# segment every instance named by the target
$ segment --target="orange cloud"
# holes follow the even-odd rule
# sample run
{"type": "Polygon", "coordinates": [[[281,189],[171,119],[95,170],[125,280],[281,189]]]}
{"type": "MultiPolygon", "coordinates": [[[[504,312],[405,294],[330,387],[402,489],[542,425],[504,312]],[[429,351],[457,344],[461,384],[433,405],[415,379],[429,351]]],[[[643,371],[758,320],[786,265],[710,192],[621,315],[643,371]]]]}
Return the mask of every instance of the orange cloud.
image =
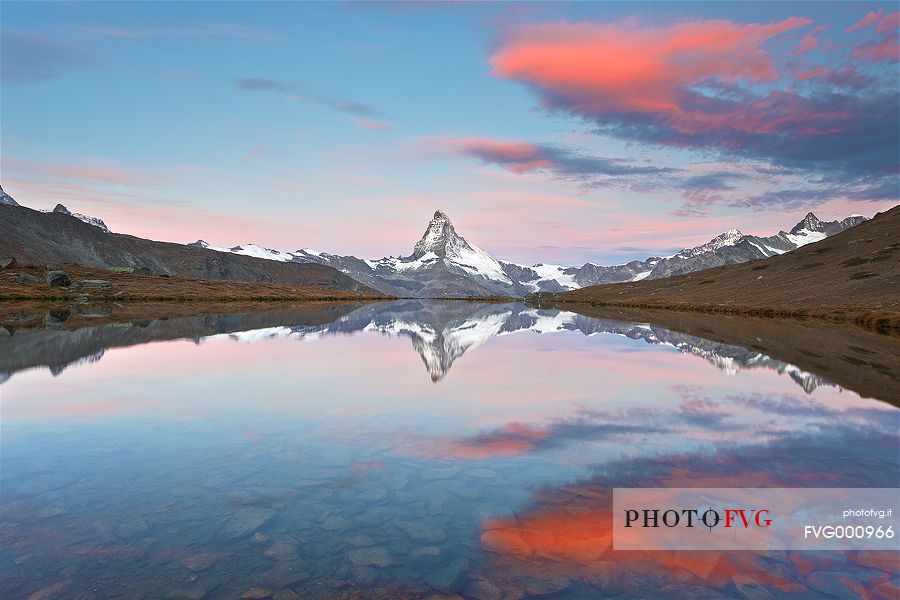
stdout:
{"type": "MultiPolygon", "coordinates": [[[[612,23],[554,23],[530,25],[513,30],[490,60],[495,75],[524,82],[538,89],[547,108],[563,107],[577,114],[588,116],[606,114],[664,114],[670,125],[682,131],[698,131],[723,125],[736,126],[733,115],[685,108],[685,90],[714,79],[725,84],[748,83],[765,85],[781,77],[770,54],[762,45],[783,33],[811,25],[811,19],[792,17],[776,23],[742,25],[726,20],[684,22],[662,27],[641,27],[633,19],[612,23]]],[[[756,120],[745,125],[757,129],[761,124],[756,120]]]]}
{"type": "MultiPolygon", "coordinates": [[[[613,549],[612,504],[612,488],[592,484],[577,484],[541,493],[535,506],[514,516],[488,519],[482,523],[481,547],[491,554],[490,568],[498,585],[536,578],[544,582],[583,580],[606,590],[628,590],[637,576],[648,576],[656,581],[657,589],[676,583],[700,586],[711,590],[727,589],[736,584],[757,589],[760,596],[773,597],[788,594],[812,594],[810,574],[828,569],[836,561],[847,562],[849,570],[859,566],[876,570],[866,581],[854,581],[852,575],[842,577],[842,583],[855,591],[860,598],[893,598],[896,590],[891,580],[896,570],[897,552],[824,553],[793,552],[784,554],[789,563],[775,566],[767,552],[672,551],[617,551],[613,549]]],[[[757,479],[741,476],[730,476],[730,485],[754,486],[757,479]]],[[[687,486],[709,485],[706,479],[688,480],[683,483],[687,486]]]]}

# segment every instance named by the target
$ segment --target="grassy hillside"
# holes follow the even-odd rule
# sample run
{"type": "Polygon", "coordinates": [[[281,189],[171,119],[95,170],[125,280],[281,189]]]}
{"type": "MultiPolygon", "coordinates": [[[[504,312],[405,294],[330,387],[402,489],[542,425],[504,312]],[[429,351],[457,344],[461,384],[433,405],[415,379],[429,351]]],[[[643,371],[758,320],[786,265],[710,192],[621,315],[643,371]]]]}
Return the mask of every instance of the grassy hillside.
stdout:
{"type": "Polygon", "coordinates": [[[900,207],[896,207],[864,223],[821,241],[773,258],[735,265],[723,266],[665,279],[593,286],[562,293],[536,295],[541,301],[588,303],[598,305],[768,315],[820,317],[838,321],[849,321],[875,328],[900,328],[900,207]]]}
{"type": "Polygon", "coordinates": [[[205,301],[245,302],[252,301],[287,301],[384,299],[383,295],[370,291],[331,289],[322,286],[285,283],[210,280],[137,274],[77,265],[64,264],[60,267],[68,274],[73,285],[68,287],[48,285],[43,278],[44,269],[32,266],[8,268],[0,271],[0,300],[74,300],[85,293],[91,302],[102,301],[128,302],[133,301],[177,301],[188,302],[205,301]],[[83,280],[105,280],[113,284],[110,290],[80,288],[77,284],[83,280]],[[39,278],[37,282],[20,282],[16,280],[16,274],[27,274],[39,278]]]}

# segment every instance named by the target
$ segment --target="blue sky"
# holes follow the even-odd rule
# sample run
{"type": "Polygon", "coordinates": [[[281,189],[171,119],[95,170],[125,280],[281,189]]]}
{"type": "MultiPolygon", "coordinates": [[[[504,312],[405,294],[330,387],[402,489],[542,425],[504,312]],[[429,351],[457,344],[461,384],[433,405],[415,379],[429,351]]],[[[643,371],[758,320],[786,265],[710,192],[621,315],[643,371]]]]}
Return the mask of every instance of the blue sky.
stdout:
{"type": "Polygon", "coordinates": [[[57,202],[104,219],[113,230],[185,243],[200,238],[218,244],[254,243],[287,250],[305,247],[370,257],[408,253],[435,209],[446,210],[462,234],[498,257],[523,262],[620,262],[702,242],[732,226],[750,233],[775,233],[813,210],[823,218],[872,213],[897,205],[898,90],[896,6],[876,3],[630,3],[527,4],[151,3],[1,3],[0,16],[3,50],[0,137],[3,188],[25,206],[51,209],[57,202]]]}

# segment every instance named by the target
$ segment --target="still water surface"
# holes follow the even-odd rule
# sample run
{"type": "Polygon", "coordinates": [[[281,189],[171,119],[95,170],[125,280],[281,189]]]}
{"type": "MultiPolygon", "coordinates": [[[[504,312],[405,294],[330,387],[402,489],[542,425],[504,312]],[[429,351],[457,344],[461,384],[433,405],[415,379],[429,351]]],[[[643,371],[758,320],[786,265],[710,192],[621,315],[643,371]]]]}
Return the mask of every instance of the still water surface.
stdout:
{"type": "Polygon", "coordinates": [[[301,318],[262,315],[196,318],[71,330],[16,331],[1,347],[7,362],[33,368],[7,368],[2,386],[2,514],[0,518],[0,597],[7,598],[297,598],[561,598],[892,598],[898,584],[896,553],[776,552],[614,552],[611,548],[611,489],[617,487],[898,487],[900,483],[900,410],[889,404],[842,389],[820,376],[747,348],[718,343],[641,322],[606,320],[512,304],[412,301],[339,308],[327,317],[301,318]]]}

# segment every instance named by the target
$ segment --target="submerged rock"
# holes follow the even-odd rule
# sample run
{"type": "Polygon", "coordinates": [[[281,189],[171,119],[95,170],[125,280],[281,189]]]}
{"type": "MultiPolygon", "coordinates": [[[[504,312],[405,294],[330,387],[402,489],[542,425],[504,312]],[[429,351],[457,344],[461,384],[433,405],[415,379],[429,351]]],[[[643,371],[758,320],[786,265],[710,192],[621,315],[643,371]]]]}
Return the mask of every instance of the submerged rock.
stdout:
{"type": "Polygon", "coordinates": [[[406,521],[396,521],[395,525],[414,541],[421,542],[439,542],[444,540],[448,537],[443,530],[420,522],[406,521]]]}
{"type": "Polygon", "coordinates": [[[439,591],[449,593],[455,592],[462,575],[462,566],[457,563],[453,563],[433,573],[426,581],[431,587],[439,591]]]}
{"type": "Polygon", "coordinates": [[[168,600],[202,600],[206,595],[207,591],[202,588],[183,588],[181,589],[176,589],[166,594],[165,599],[168,600]]]}
{"type": "Polygon", "coordinates": [[[277,566],[267,571],[262,574],[262,581],[276,588],[281,588],[289,586],[309,577],[305,564],[300,560],[281,563],[277,566]]]}
{"type": "Polygon", "coordinates": [[[428,481],[434,481],[452,478],[460,472],[460,468],[456,467],[445,467],[443,468],[438,468],[424,471],[420,474],[422,479],[428,481]]]}
{"type": "Polygon", "coordinates": [[[369,566],[386,567],[396,563],[393,558],[386,548],[378,546],[374,546],[351,551],[348,556],[351,562],[356,566],[369,566]]]}
{"type": "Polygon", "coordinates": [[[501,600],[503,596],[502,590],[497,586],[491,582],[485,579],[473,579],[468,581],[463,590],[464,595],[480,600],[501,600]]]}
{"type": "Polygon", "coordinates": [[[359,500],[367,502],[378,502],[384,500],[388,494],[385,489],[370,489],[363,492],[358,495],[359,500]]]}
{"type": "Polygon", "coordinates": [[[365,535],[357,535],[347,539],[347,544],[351,546],[358,547],[362,547],[371,546],[375,545],[375,540],[369,536],[365,535]]]}
{"type": "Polygon", "coordinates": [[[256,532],[250,539],[251,543],[260,544],[266,543],[271,539],[266,535],[260,532],[256,532]]]}
{"type": "Polygon", "coordinates": [[[116,528],[115,532],[118,537],[125,539],[136,537],[146,533],[149,529],[148,523],[140,518],[136,518],[121,524],[116,528]]]}
{"type": "Polygon", "coordinates": [[[27,597],[27,600],[50,600],[57,597],[61,593],[68,589],[71,584],[68,580],[64,580],[40,589],[27,597]]]}
{"type": "Polygon", "coordinates": [[[194,572],[200,572],[208,569],[215,565],[218,560],[217,555],[207,552],[203,552],[187,558],[182,562],[183,567],[188,570],[194,572]]]}
{"type": "Polygon", "coordinates": [[[222,531],[225,536],[230,539],[236,539],[248,536],[254,532],[275,516],[276,512],[270,509],[254,508],[243,510],[238,512],[227,522],[222,531]]]}
{"type": "Polygon", "coordinates": [[[288,541],[281,540],[274,543],[268,549],[264,551],[264,555],[269,558],[282,561],[295,560],[298,558],[298,553],[295,544],[288,541]]]}
{"type": "Polygon", "coordinates": [[[322,523],[322,528],[326,530],[333,531],[345,530],[351,525],[350,521],[341,517],[327,517],[322,523]]]}
{"type": "Polygon", "coordinates": [[[496,471],[489,469],[483,468],[478,469],[471,469],[465,472],[466,474],[472,477],[478,478],[489,479],[495,479],[497,475],[496,471]]]}
{"type": "Polygon", "coordinates": [[[351,572],[354,579],[359,585],[366,587],[371,587],[377,580],[379,575],[377,570],[369,566],[361,566],[352,568],[351,572]]]}

